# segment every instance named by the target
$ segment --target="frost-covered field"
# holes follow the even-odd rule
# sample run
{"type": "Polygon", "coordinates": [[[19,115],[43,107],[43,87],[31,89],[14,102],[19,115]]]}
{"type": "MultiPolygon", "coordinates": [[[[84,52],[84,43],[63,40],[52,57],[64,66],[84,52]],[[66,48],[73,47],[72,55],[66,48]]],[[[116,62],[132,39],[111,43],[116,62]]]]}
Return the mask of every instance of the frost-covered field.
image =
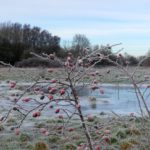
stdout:
{"type": "MultiPolygon", "coordinates": [[[[55,69],[57,68],[52,69],[55,71],[52,74],[48,73],[47,70],[49,68],[45,68],[41,67],[41,68],[4,68],[0,68],[0,81],[9,80],[15,80],[23,82],[26,81],[26,82],[30,82],[38,78],[39,76],[47,78],[52,78],[56,76],[61,74],[63,76],[65,72],[60,68],[55,69]]],[[[108,83],[120,82],[127,83],[129,82],[125,75],[115,67],[104,67],[100,68],[96,68],[92,70],[96,70],[95,69],[99,71],[101,75],[99,78],[100,80],[101,78],[101,82],[108,83]]],[[[139,67],[136,72],[136,77],[137,81],[142,81],[146,76],[150,76],[150,67],[139,67]]],[[[127,68],[130,73],[134,72],[135,68],[136,67],[131,67],[127,68]]]]}
{"type": "MultiPolygon", "coordinates": [[[[139,114],[139,109],[135,94],[131,86],[127,86],[130,82],[127,77],[114,67],[108,67],[104,68],[96,69],[100,73],[98,79],[105,86],[99,85],[103,87],[104,94],[99,95],[96,90],[92,93],[88,89],[82,91],[79,89],[82,110],[85,116],[89,114],[94,114],[94,120],[86,123],[91,126],[90,130],[92,138],[96,140],[102,138],[106,134],[105,131],[109,129],[109,141],[106,142],[107,148],[103,145],[103,149],[113,150],[118,149],[124,150],[135,149],[140,150],[145,148],[148,150],[149,146],[148,136],[150,138],[150,132],[148,127],[150,123],[148,119],[143,129],[142,121],[140,117],[134,116],[134,114],[139,114]],[[92,132],[93,128],[97,128],[97,132],[92,132]]],[[[31,113],[24,121],[20,129],[20,133],[18,136],[12,128],[19,124],[22,116],[17,111],[13,110],[8,119],[4,123],[0,123],[0,142],[1,150],[33,150],[37,142],[39,142],[53,150],[76,150],[78,145],[82,143],[86,143],[80,121],[75,117],[67,126],[64,133],[61,128],[68,118],[62,119],[59,115],[64,114],[61,111],[58,116],[54,111],[58,104],[53,104],[53,109],[49,105],[45,107],[40,117],[34,118],[31,113]],[[46,129],[49,134],[43,134],[42,129],[46,129]]],[[[18,104],[25,109],[29,109],[35,106],[37,102],[42,100],[44,102],[48,101],[47,97],[41,98],[41,93],[35,94],[29,90],[30,91],[24,92],[32,85],[40,78],[40,81],[48,81],[53,78],[60,76],[63,78],[65,74],[61,69],[53,69],[52,73],[47,72],[47,68],[0,68],[0,117],[6,115],[9,110],[14,107],[17,99],[23,94],[18,104]],[[16,81],[16,88],[10,88],[10,81],[16,81]],[[23,99],[30,96],[31,100],[30,103],[26,103],[23,99]]],[[[147,77],[147,82],[143,82],[148,86],[150,75],[150,68],[140,68],[136,72],[136,79],[137,83],[142,83],[147,77]]],[[[130,67],[128,71],[132,73],[135,68],[130,67]]],[[[149,96],[149,88],[144,95],[149,96]]],[[[39,82],[39,86],[46,87],[44,83],[42,86],[39,82]]],[[[62,103],[62,107],[64,107],[65,103],[62,103]]]]}

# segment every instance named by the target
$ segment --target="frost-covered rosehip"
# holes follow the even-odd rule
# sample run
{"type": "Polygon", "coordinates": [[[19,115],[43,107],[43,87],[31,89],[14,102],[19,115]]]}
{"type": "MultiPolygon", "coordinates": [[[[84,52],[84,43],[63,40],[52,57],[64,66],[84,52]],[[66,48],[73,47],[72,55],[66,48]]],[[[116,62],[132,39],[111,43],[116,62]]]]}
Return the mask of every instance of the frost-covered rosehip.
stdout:
{"type": "Polygon", "coordinates": [[[30,100],[30,98],[25,98],[21,100],[24,102],[29,102],[30,100]]]}
{"type": "Polygon", "coordinates": [[[102,89],[99,90],[100,94],[104,94],[104,90],[102,89]]]}
{"type": "Polygon", "coordinates": [[[60,95],[64,95],[65,93],[65,89],[61,89],[60,91],[60,95]]]}
{"type": "Polygon", "coordinates": [[[49,94],[48,96],[49,100],[52,100],[53,99],[53,95],[49,94]]]}
{"type": "Polygon", "coordinates": [[[14,88],[16,86],[16,82],[14,81],[10,81],[9,83],[9,87],[12,88],[14,88]]]}
{"type": "Polygon", "coordinates": [[[90,115],[87,116],[87,121],[91,122],[94,121],[94,116],[90,114],[90,115]]]}
{"type": "Polygon", "coordinates": [[[58,81],[55,79],[51,79],[50,82],[52,83],[56,83],[58,81]]]}
{"type": "Polygon", "coordinates": [[[49,108],[51,109],[55,106],[52,105],[50,105],[49,108]]]}
{"type": "Polygon", "coordinates": [[[57,108],[55,111],[55,113],[59,113],[60,112],[60,108],[57,108]]]}
{"type": "Polygon", "coordinates": [[[15,135],[19,135],[20,134],[20,130],[21,129],[17,128],[15,130],[15,135]]]}
{"type": "Polygon", "coordinates": [[[96,150],[101,150],[100,146],[99,144],[96,148],[96,150]]]}
{"type": "Polygon", "coordinates": [[[47,68],[47,72],[52,73],[53,71],[53,70],[49,68],[48,70],[47,68]]]}
{"type": "Polygon", "coordinates": [[[35,112],[34,112],[32,116],[34,117],[38,117],[41,116],[41,112],[39,111],[35,112]]]}
{"type": "Polygon", "coordinates": [[[57,91],[57,89],[53,87],[52,87],[49,92],[51,93],[49,94],[55,94],[57,91]]]}
{"type": "Polygon", "coordinates": [[[43,134],[48,131],[44,128],[40,128],[40,132],[43,134]]]}

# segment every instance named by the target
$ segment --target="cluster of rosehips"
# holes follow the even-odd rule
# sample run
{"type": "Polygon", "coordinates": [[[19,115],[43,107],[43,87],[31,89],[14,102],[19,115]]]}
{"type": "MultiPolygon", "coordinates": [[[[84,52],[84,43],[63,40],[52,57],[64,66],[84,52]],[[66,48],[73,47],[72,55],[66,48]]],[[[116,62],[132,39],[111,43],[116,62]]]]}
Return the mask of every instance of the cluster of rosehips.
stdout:
{"type": "Polygon", "coordinates": [[[10,81],[9,83],[9,87],[12,88],[14,88],[16,86],[16,82],[14,81],[10,81]]]}

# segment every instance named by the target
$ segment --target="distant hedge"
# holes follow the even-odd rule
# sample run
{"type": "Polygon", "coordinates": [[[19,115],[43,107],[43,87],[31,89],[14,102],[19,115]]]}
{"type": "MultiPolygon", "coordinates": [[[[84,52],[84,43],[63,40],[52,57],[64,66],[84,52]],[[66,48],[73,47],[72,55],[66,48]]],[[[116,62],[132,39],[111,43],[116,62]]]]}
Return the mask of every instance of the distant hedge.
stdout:
{"type": "Polygon", "coordinates": [[[45,60],[34,57],[26,59],[25,59],[16,63],[15,66],[18,67],[37,67],[41,66],[46,67],[52,67],[53,68],[62,67],[62,64],[56,60],[45,60]]]}
{"type": "Polygon", "coordinates": [[[54,52],[58,55],[61,50],[60,43],[60,37],[53,35],[48,31],[47,30],[43,30],[39,27],[36,26],[32,27],[28,24],[25,24],[23,25],[19,23],[3,22],[5,23],[0,23],[0,60],[6,62],[6,63],[10,63],[14,65],[17,62],[23,60],[21,59],[29,58],[30,56],[30,52],[34,52],[39,54],[44,52],[45,53],[49,54],[54,52]]]}

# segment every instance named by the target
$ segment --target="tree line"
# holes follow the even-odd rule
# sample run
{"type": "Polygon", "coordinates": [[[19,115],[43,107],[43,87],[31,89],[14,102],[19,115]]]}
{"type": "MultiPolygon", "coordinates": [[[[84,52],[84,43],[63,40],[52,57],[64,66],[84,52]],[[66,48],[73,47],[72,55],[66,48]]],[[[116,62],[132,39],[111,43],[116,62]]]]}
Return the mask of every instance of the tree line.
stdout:
{"type": "Polygon", "coordinates": [[[60,37],[51,35],[52,34],[45,30],[41,30],[41,28],[34,26],[36,27],[32,27],[28,24],[20,25],[22,24],[16,23],[12,23],[9,22],[5,23],[1,23],[0,26],[0,60],[13,64],[18,61],[25,58],[31,57],[30,54],[31,50],[33,52],[39,53],[43,52],[47,53],[51,53],[53,52],[58,53],[60,49],[60,37]]]}
{"type": "MultiPolygon", "coordinates": [[[[110,57],[113,61],[117,61],[117,57],[112,53],[112,49],[108,47],[108,49],[103,49],[103,47],[98,45],[92,46],[89,40],[85,35],[79,34],[74,35],[71,45],[65,45],[61,46],[60,43],[61,38],[57,35],[53,35],[46,30],[42,30],[41,28],[36,26],[32,27],[30,26],[32,25],[27,24],[21,25],[23,24],[17,23],[6,22],[0,24],[0,60],[14,65],[17,62],[21,61],[25,59],[31,58],[30,52],[34,52],[39,54],[44,53],[51,54],[49,53],[54,53],[59,57],[63,58],[67,55],[68,51],[72,53],[76,57],[83,54],[82,53],[84,48],[89,48],[89,50],[92,50],[101,49],[101,53],[105,55],[110,55],[110,57]]],[[[133,56],[129,55],[126,53],[124,56],[126,62],[129,62],[129,65],[137,65],[141,58],[144,58],[142,56],[138,58],[133,56]]],[[[111,63],[103,60],[103,61],[98,64],[99,65],[112,65],[111,63]]],[[[145,64],[150,66],[150,60],[148,59],[145,64]]],[[[124,62],[119,62],[122,63],[126,63],[124,62]]],[[[150,51],[148,54],[149,55],[150,51]]]]}

